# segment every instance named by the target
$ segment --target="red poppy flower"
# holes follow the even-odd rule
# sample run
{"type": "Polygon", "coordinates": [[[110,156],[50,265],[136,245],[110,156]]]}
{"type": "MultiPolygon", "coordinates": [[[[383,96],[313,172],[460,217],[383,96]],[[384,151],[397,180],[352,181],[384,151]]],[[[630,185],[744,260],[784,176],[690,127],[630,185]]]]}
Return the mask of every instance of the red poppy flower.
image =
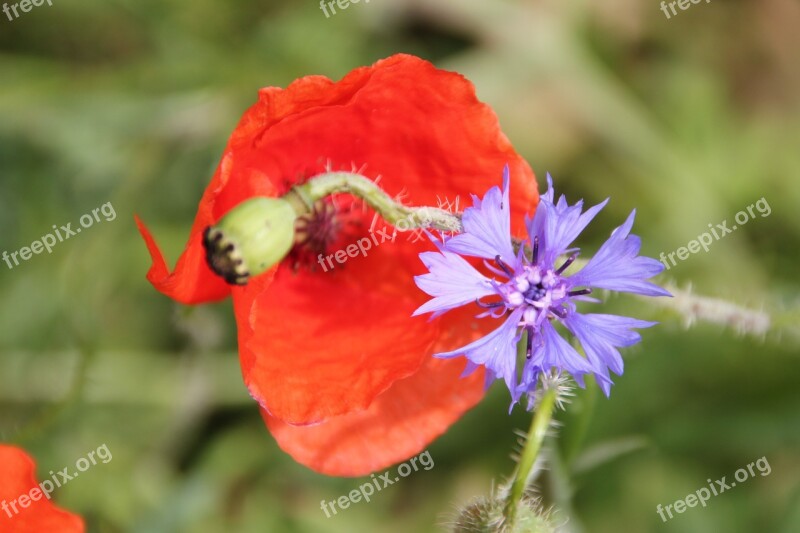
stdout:
{"type": "Polygon", "coordinates": [[[266,424],[282,449],[313,470],[331,475],[364,475],[415,455],[482,398],[484,388],[481,371],[461,380],[462,362],[435,360],[430,355],[458,347],[488,331],[468,313],[456,311],[432,322],[410,316],[427,299],[414,285],[413,276],[425,272],[417,255],[431,245],[407,235],[371,228],[375,214],[350,195],[339,195],[308,220],[309,239],[301,239],[284,262],[241,287],[228,285],[206,266],[202,232],[239,203],[254,196],[276,197],[287,193],[292,186],[327,170],[357,170],[409,205],[438,205],[443,199],[466,201],[471,193],[482,191],[499,181],[504,164],[510,164],[513,185],[512,216],[517,232],[523,229],[523,215],[539,201],[533,173],[500,130],[492,109],[477,100],[472,84],[459,74],[439,70],[423,59],[398,54],[369,67],[357,68],[337,83],[321,76],[306,76],[283,89],[271,87],[260,90],[259,101],[246,112],[231,137],[219,167],[203,196],[186,249],[171,273],[153,238],[141,222],[136,220],[154,261],[147,277],[158,290],[180,302],[192,304],[233,297],[238,329],[239,351],[244,380],[252,396],[260,403],[266,424]],[[370,250],[341,262],[332,260],[322,268],[324,258],[372,232],[377,235],[370,250]],[[475,324],[471,333],[463,322],[475,324]]]}
{"type": "Polygon", "coordinates": [[[25,451],[15,447],[0,444],[0,531],[7,533],[40,533],[44,532],[79,533],[85,530],[83,520],[79,517],[56,507],[44,493],[35,477],[35,462],[25,451]]]}

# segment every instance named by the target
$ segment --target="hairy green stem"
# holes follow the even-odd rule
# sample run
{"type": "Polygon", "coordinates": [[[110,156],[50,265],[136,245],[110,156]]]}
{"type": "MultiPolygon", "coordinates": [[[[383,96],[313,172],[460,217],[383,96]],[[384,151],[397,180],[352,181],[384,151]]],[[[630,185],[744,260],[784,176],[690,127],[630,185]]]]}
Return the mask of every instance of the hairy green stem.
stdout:
{"type": "Polygon", "coordinates": [[[655,300],[652,304],[670,309],[682,317],[685,323],[689,325],[699,321],[712,323],[730,328],[740,333],[764,337],[773,327],[773,319],[767,311],[744,307],[722,299],[693,294],[691,290],[684,290],[670,285],[665,288],[673,294],[673,298],[655,300]]]}
{"type": "Polygon", "coordinates": [[[349,193],[362,199],[388,222],[401,231],[420,228],[427,228],[456,233],[463,231],[460,215],[438,208],[425,206],[419,207],[409,207],[401,204],[387,194],[373,181],[358,174],[346,172],[329,172],[313,177],[304,184],[294,187],[291,192],[295,195],[287,195],[286,199],[291,202],[299,216],[311,212],[315,203],[332,194],[339,193],[349,193]]]}
{"type": "Polygon", "coordinates": [[[508,527],[513,527],[517,514],[518,508],[526,490],[532,470],[535,464],[552,417],[556,403],[557,389],[553,387],[544,391],[541,399],[536,409],[521,455],[505,508],[505,515],[508,527]]]}

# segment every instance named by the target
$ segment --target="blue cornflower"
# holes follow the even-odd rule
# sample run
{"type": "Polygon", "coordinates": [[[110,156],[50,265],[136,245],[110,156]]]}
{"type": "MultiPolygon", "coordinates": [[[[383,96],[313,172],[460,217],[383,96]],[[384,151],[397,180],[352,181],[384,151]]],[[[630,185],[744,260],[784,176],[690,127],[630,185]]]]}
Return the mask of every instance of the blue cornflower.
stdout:
{"type": "Polygon", "coordinates": [[[656,323],[622,316],[603,314],[581,314],[576,311],[576,301],[599,302],[588,296],[594,287],[651,296],[670,296],[669,292],[646,280],[660,273],[664,267],[658,260],[638,255],[641,243],[638,236],[630,234],[635,210],[579,271],[566,276],[565,270],[578,256],[578,249],[569,246],[609,200],[583,211],[583,201],[570,206],[563,195],[555,203],[552,181],[548,173],[548,191],[541,197],[534,218],[525,217],[528,239],[515,249],[510,230],[509,170],[506,166],[503,177],[503,188],[492,187],[482,200],[473,195],[474,205],[463,212],[463,233],[442,241],[430,236],[440,251],[421,253],[420,257],[429,272],[415,278],[417,286],[433,298],[416,310],[414,314],[433,313],[433,317],[465,305],[476,305],[483,310],[478,316],[504,320],[502,324],[491,333],[461,348],[434,355],[443,359],[463,355],[468,359],[466,375],[483,365],[487,372],[487,385],[496,378],[504,380],[515,404],[522,394],[534,392],[540,373],[567,372],[583,387],[585,374],[594,374],[601,388],[608,397],[612,383],[609,370],[620,376],[624,365],[617,349],[637,343],[642,337],[633,329],[650,327],[656,323]],[[555,329],[554,322],[559,322],[579,340],[587,357],[581,356],[555,329]],[[517,345],[526,332],[526,357],[522,371],[518,373],[517,345]],[[486,267],[494,276],[484,275],[461,256],[482,257],[486,267]],[[561,256],[568,256],[561,264],[556,264],[561,256]]]}

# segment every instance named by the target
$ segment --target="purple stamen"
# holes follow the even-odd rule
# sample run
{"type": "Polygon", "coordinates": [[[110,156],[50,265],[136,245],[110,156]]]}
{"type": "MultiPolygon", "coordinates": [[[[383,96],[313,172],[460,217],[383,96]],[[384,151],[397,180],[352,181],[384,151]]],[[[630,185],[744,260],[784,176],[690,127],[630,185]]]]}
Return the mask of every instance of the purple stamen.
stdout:
{"type": "Polygon", "coordinates": [[[527,335],[526,344],[526,359],[531,359],[532,355],[532,341],[534,333],[533,329],[529,327],[530,328],[526,328],[527,335]]]}
{"type": "Polygon", "coordinates": [[[587,289],[574,290],[567,293],[568,296],[578,296],[587,295],[592,293],[592,289],[590,288],[585,288],[587,289]]]}
{"type": "Polygon", "coordinates": [[[502,260],[500,255],[495,256],[495,263],[504,271],[506,275],[510,278],[514,276],[513,272],[507,264],[502,260]]]}
{"type": "Polygon", "coordinates": [[[562,307],[561,307],[552,306],[548,309],[557,316],[562,319],[566,318],[567,314],[567,310],[562,307]]]}
{"type": "Polygon", "coordinates": [[[481,299],[476,299],[475,302],[478,306],[484,308],[488,309],[492,309],[500,307],[502,307],[505,305],[502,301],[500,302],[484,303],[479,300],[481,299]]]}
{"type": "Polygon", "coordinates": [[[561,274],[565,269],[571,265],[578,256],[580,252],[576,252],[566,260],[564,264],[555,271],[555,274],[561,274]]]}
{"type": "Polygon", "coordinates": [[[532,264],[536,265],[538,261],[539,243],[539,237],[535,236],[533,240],[532,255],[532,264]]]}

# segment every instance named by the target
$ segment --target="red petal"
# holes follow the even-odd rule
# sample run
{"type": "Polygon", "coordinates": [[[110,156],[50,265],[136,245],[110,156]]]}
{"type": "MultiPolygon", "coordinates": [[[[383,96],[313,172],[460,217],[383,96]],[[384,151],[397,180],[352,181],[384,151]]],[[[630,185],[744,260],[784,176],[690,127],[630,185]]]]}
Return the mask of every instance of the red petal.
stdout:
{"type": "Polygon", "coordinates": [[[349,258],[349,263],[328,272],[292,272],[286,267],[279,270],[272,284],[256,297],[248,290],[253,305],[252,310],[236,295],[240,335],[240,350],[243,375],[252,395],[274,416],[293,424],[307,424],[352,411],[366,409],[376,396],[384,391],[395,381],[415,373],[430,354],[438,333],[438,326],[427,323],[425,318],[409,317],[425,297],[413,290],[412,273],[403,264],[400,245],[386,244],[368,251],[368,257],[349,258]],[[240,334],[245,328],[250,329],[249,334],[240,334]]]}
{"type": "Polygon", "coordinates": [[[58,508],[42,494],[35,477],[35,463],[23,450],[7,445],[0,445],[0,506],[0,531],[10,533],[40,533],[47,532],[70,533],[81,533],[85,530],[83,521],[80,517],[58,508]],[[28,500],[28,507],[21,507],[19,499],[25,494],[28,500]],[[31,496],[38,497],[37,501],[32,501],[31,496]]]}
{"type": "Polygon", "coordinates": [[[185,251],[178,262],[174,272],[170,273],[159,247],[145,225],[137,216],[135,219],[140,232],[146,243],[153,263],[146,277],[157,290],[179,302],[187,304],[195,304],[224,299],[230,292],[229,286],[218,276],[211,271],[206,264],[205,257],[205,252],[202,245],[202,231],[197,232],[192,235],[185,251]]]}
{"type": "Polygon", "coordinates": [[[377,399],[367,410],[333,418],[314,426],[291,426],[261,410],[265,422],[281,448],[299,462],[320,473],[338,476],[362,476],[382,469],[420,453],[466,411],[475,405],[483,397],[483,372],[479,371],[467,378],[458,378],[464,367],[464,361],[427,359],[425,366],[413,376],[397,382],[377,399]]]}

